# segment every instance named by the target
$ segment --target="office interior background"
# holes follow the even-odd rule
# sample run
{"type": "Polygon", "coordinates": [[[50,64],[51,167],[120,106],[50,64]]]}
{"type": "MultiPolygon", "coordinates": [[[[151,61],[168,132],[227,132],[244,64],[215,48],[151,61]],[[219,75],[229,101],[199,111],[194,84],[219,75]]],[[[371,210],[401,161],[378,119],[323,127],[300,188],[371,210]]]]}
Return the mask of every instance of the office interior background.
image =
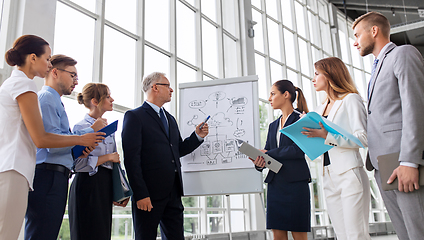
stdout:
{"type": "MultiPolygon", "coordinates": [[[[272,110],[267,100],[271,85],[277,80],[288,79],[303,90],[310,110],[322,102],[324,95],[315,91],[311,82],[314,75],[313,63],[320,59],[332,56],[340,57],[347,66],[362,97],[366,102],[366,90],[370,75],[373,56],[361,57],[353,45],[354,39],[351,27],[354,19],[367,11],[379,11],[387,16],[392,25],[392,40],[399,45],[412,43],[424,54],[424,3],[420,0],[386,0],[384,4],[376,0],[191,0],[0,0],[0,55],[10,48],[17,37],[24,34],[35,34],[44,38],[50,43],[54,54],[63,54],[76,58],[79,82],[72,95],[62,97],[71,126],[82,119],[87,110],[76,102],[76,95],[87,82],[101,82],[107,84],[115,101],[114,112],[104,114],[109,121],[118,120],[122,121],[125,111],[140,106],[145,98],[141,86],[142,78],[153,71],[165,72],[174,90],[172,101],[164,107],[179,119],[179,96],[178,85],[182,83],[255,75],[259,77],[258,86],[261,142],[256,146],[264,148],[268,125],[281,113],[272,110]]],[[[263,194],[254,194],[199,196],[184,197],[184,228],[187,236],[199,236],[220,233],[265,230],[266,186],[263,194]]],[[[312,214],[311,222],[313,227],[332,226],[327,214],[322,181],[322,161],[308,161],[313,179],[310,185],[312,214]]],[[[125,208],[114,207],[112,239],[132,239],[132,230],[131,210],[129,206],[125,208]]],[[[370,224],[390,222],[372,173],[368,172],[371,187],[370,224]]],[[[9,77],[13,69],[0,57],[0,84],[9,77]]],[[[69,224],[65,214],[59,239],[69,239],[69,224]]],[[[119,152],[122,156],[120,127],[116,135],[119,152]]],[[[39,88],[43,85],[43,79],[35,79],[39,88]]],[[[362,148],[361,153],[365,157],[366,151],[362,148]]]]}

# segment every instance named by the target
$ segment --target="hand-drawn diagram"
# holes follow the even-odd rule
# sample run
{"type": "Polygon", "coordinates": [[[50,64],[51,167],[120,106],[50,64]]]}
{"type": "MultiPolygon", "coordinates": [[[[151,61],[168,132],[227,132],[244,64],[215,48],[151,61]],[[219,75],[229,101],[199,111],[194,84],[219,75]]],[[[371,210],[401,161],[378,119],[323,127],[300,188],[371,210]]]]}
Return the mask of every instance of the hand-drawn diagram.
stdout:
{"type": "Polygon", "coordinates": [[[186,129],[192,130],[199,124],[205,120],[207,116],[211,116],[208,121],[209,129],[209,133],[200,147],[190,154],[182,158],[183,171],[197,171],[252,167],[252,164],[245,155],[238,151],[236,139],[241,139],[245,141],[253,142],[253,109],[252,101],[248,99],[252,92],[251,87],[248,83],[243,83],[241,88],[239,84],[235,86],[230,85],[208,87],[203,90],[192,92],[185,90],[182,104],[186,104],[181,108],[184,108],[182,116],[181,127],[185,134],[191,134],[186,129]]]}

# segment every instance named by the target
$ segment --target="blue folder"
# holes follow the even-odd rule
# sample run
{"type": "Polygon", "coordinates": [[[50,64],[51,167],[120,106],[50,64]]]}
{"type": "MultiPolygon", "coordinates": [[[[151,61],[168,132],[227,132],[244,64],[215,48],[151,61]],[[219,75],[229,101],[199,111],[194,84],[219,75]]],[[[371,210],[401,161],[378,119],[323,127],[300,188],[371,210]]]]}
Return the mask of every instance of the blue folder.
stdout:
{"type": "MultiPolygon", "coordinates": [[[[98,131],[99,132],[103,132],[107,134],[103,136],[105,137],[105,138],[112,134],[112,133],[116,132],[118,124],[118,120],[115,121],[103,128],[98,131]]],[[[73,154],[75,158],[76,158],[82,155],[83,152],[86,147],[85,146],[77,145],[76,146],[72,148],[73,154]]]]}
{"type": "Polygon", "coordinates": [[[317,112],[310,112],[296,122],[280,130],[284,134],[287,136],[300,147],[305,154],[312,160],[315,159],[329,150],[334,147],[325,144],[325,139],[319,137],[313,138],[309,138],[300,132],[305,131],[304,127],[316,129],[320,129],[319,122],[323,124],[325,129],[330,133],[340,135],[344,138],[352,141],[362,148],[364,148],[363,144],[361,143],[359,139],[342,128],[316,113],[317,112]]]}

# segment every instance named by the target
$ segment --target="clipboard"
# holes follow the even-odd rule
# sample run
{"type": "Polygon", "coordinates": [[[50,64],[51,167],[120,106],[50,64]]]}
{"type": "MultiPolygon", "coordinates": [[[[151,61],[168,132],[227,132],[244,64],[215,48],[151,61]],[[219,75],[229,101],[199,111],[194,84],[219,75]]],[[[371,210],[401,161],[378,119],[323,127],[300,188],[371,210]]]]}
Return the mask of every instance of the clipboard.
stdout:
{"type": "MultiPolygon", "coordinates": [[[[96,132],[103,132],[107,135],[104,135],[105,138],[109,136],[113,133],[117,131],[118,121],[118,120],[115,121],[103,128],[96,132]]],[[[85,146],[77,145],[76,146],[72,148],[73,156],[76,158],[82,155],[83,152],[86,147],[85,146]]]]}
{"type": "Polygon", "coordinates": [[[269,155],[262,152],[256,148],[245,142],[241,140],[237,140],[242,143],[239,147],[239,151],[251,158],[255,159],[259,156],[263,157],[265,161],[265,166],[275,173],[278,173],[283,164],[271,157],[269,155]]]}
{"type": "MultiPolygon", "coordinates": [[[[393,172],[399,165],[400,164],[399,159],[400,152],[396,152],[396,153],[387,154],[385,155],[381,155],[377,157],[380,175],[381,181],[381,186],[384,191],[393,190],[397,190],[398,188],[398,179],[396,178],[391,184],[387,184],[387,181],[393,172]]],[[[420,165],[419,166],[419,184],[420,186],[424,186],[424,166],[420,165]]]]}

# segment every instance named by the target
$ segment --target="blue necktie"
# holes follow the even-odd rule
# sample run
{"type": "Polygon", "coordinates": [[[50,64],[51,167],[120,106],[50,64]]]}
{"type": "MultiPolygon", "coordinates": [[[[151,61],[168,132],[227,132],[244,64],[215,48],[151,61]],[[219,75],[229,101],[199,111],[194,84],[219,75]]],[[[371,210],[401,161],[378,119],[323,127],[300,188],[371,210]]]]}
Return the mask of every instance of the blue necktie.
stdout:
{"type": "Polygon", "coordinates": [[[371,74],[371,78],[368,85],[368,100],[370,97],[370,93],[371,87],[373,76],[374,74],[379,60],[376,58],[373,63],[372,68],[371,74]]]}
{"type": "Polygon", "coordinates": [[[165,131],[168,137],[169,135],[169,127],[167,122],[166,117],[162,108],[160,108],[159,115],[160,113],[160,118],[162,122],[163,126],[164,124],[165,131]]]}

